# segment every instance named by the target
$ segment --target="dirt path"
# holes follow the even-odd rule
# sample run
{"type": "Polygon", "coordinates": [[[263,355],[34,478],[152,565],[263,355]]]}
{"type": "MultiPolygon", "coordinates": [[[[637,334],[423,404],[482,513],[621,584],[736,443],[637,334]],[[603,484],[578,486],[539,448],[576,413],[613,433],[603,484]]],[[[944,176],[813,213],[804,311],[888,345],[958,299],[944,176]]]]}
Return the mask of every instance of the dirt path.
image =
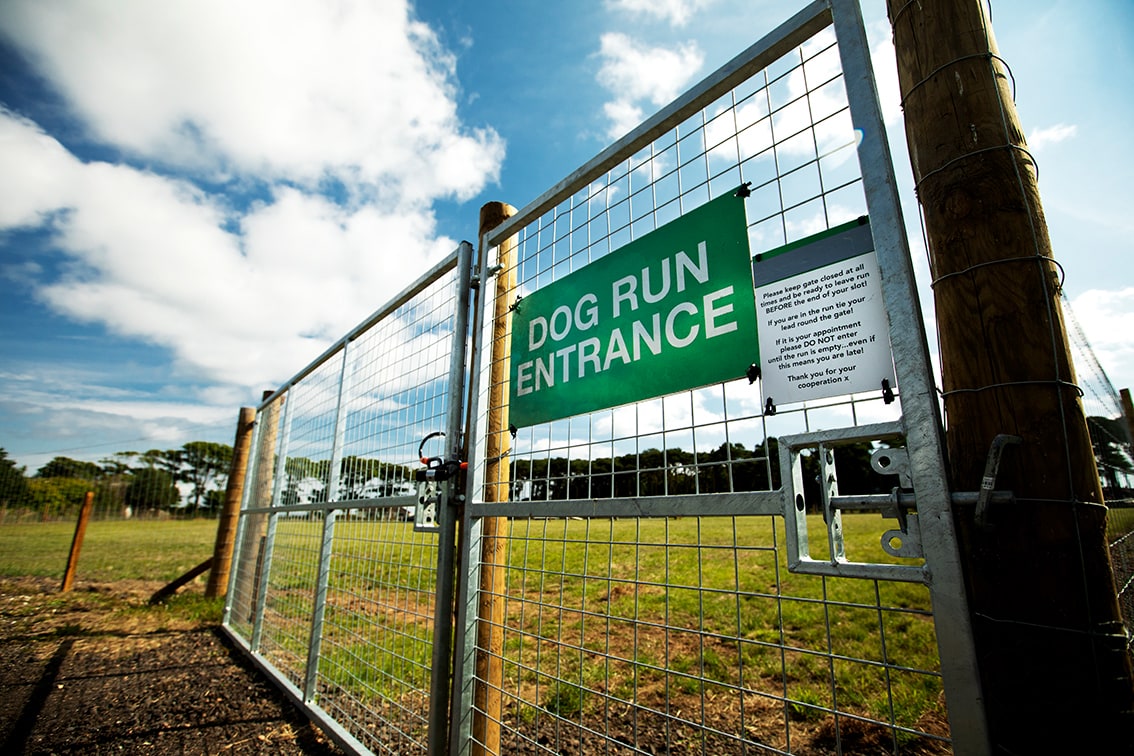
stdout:
{"type": "Polygon", "coordinates": [[[142,608],[159,583],[80,584],[69,594],[57,594],[57,581],[36,579],[0,579],[0,750],[0,754],[20,754],[342,754],[338,747],[294,709],[271,684],[261,679],[244,657],[229,645],[214,624],[142,608]]]}

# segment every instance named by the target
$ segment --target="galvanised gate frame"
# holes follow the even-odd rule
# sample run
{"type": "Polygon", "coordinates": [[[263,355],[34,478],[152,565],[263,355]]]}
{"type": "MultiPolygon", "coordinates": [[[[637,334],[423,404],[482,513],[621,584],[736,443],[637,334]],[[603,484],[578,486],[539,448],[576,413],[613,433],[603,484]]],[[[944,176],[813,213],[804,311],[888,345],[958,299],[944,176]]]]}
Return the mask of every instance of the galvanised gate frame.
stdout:
{"type": "Polygon", "coordinates": [[[851,0],[818,0],[480,240],[475,268],[467,245],[263,403],[225,626],[310,714],[351,751],[391,753],[597,752],[852,753],[866,749],[987,752],[987,735],[942,462],[940,419],[894,180],[858,6],[851,0]],[[489,397],[504,387],[492,375],[492,325],[485,314],[498,292],[510,298],[535,290],[747,181],[752,191],[746,202],[751,249],[755,254],[869,214],[889,319],[900,396],[855,395],[764,410],[756,384],[733,382],[522,429],[513,438],[489,397]],[[464,492],[443,481],[409,494],[419,442],[442,428],[447,435],[425,454],[453,461],[467,449],[469,472],[464,492]],[[889,483],[882,494],[839,489],[839,456],[866,453],[889,483]],[[416,527],[379,515],[410,506],[420,519],[430,503],[437,519],[416,527]],[[804,511],[805,476],[818,478],[819,517],[804,511]],[[380,379],[369,375],[412,360],[424,346],[433,359],[380,379]],[[466,382],[463,328],[471,294],[470,373],[466,382]],[[490,435],[506,452],[486,458],[490,435]],[[515,247],[498,270],[505,244],[515,247]]]}
{"type": "MultiPolygon", "coordinates": [[[[988,745],[943,465],[937,402],[885,134],[857,3],[837,0],[814,3],[486,236],[483,249],[513,243],[514,301],[707,201],[751,182],[746,203],[752,251],[755,255],[867,213],[871,218],[901,395],[899,408],[878,395],[806,403],[765,414],[755,388],[742,381],[519,430],[506,468],[475,459],[464,528],[473,536],[457,646],[466,649],[457,687],[465,718],[454,717],[452,739],[473,752],[676,749],[718,753],[848,751],[865,730],[896,750],[912,740],[929,743],[935,732],[901,714],[895,700],[913,686],[941,684],[947,694],[952,737],[959,751],[979,754],[988,745]],[[887,598],[895,580],[926,585],[931,598],[941,669],[927,669],[900,652],[908,600],[887,598]],[[891,494],[840,496],[835,477],[838,448],[861,442],[896,448],[875,451],[875,469],[898,473],[891,494]],[[899,520],[867,558],[847,552],[842,527],[863,522],[865,508],[899,520]],[[804,454],[819,457],[823,517],[810,541],[802,500],[804,454]],[[491,518],[514,518],[481,549],[476,542],[480,526],[491,518]],[[871,636],[870,647],[852,650],[838,638],[848,624],[871,636]],[[487,503],[484,491],[510,477],[512,501],[487,503]],[[806,638],[793,624],[811,620],[825,627],[818,639],[806,638]],[[745,615],[765,617],[769,626],[749,628],[745,615]],[[873,599],[858,593],[863,580],[873,580],[873,599]],[[855,688],[878,684],[881,693],[864,696],[855,688]]],[[[482,371],[475,449],[504,428],[490,426],[490,372],[482,371]]],[[[495,260],[482,254],[482,274],[495,260]]]]}
{"type": "Polygon", "coordinates": [[[415,481],[422,454],[454,460],[460,445],[473,247],[464,244],[267,399],[259,408],[225,614],[225,629],[284,691],[344,747],[357,753],[423,753],[436,733],[444,734],[448,700],[455,523],[446,501],[451,481],[441,481],[420,492],[415,481]]]}

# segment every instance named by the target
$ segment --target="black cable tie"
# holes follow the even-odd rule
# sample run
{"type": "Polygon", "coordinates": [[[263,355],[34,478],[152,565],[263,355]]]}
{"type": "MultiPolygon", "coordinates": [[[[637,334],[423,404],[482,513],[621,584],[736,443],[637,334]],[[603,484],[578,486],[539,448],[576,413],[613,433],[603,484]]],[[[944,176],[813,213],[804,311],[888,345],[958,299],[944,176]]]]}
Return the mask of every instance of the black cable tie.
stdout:
{"type": "Polygon", "coordinates": [[[751,192],[750,187],[752,182],[748,181],[743,183],[736,191],[734,194],[735,197],[742,198],[747,198],[751,196],[751,192]]]}
{"type": "Polygon", "coordinates": [[[765,415],[771,416],[776,414],[776,408],[771,397],[767,397],[764,412],[765,415]]]}
{"type": "Polygon", "coordinates": [[[883,400],[885,404],[892,404],[895,400],[895,396],[890,384],[889,380],[884,378],[881,382],[883,400]]]}
{"type": "Polygon", "coordinates": [[[520,306],[523,296],[517,296],[515,301],[508,309],[509,312],[517,311],[518,313],[520,306]]]}
{"type": "Polygon", "coordinates": [[[750,385],[760,378],[761,378],[761,370],[757,363],[752,363],[746,371],[746,376],[748,377],[750,385]]]}
{"type": "Polygon", "coordinates": [[[508,427],[512,439],[515,440],[518,432],[518,427],[514,424],[510,424],[508,427]]]}

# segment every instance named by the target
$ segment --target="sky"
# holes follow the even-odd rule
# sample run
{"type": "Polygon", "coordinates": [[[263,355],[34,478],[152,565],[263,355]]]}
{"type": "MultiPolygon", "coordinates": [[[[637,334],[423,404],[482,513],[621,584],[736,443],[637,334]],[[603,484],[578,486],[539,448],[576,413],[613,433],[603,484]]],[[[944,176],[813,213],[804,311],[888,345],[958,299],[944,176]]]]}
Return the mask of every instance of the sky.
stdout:
{"type": "MultiPolygon", "coordinates": [[[[509,0],[115,0],[2,0],[0,9],[0,445],[30,473],[56,455],[97,461],[117,451],[173,448],[193,439],[231,442],[239,406],[253,406],[465,239],[475,240],[480,205],[498,199],[521,207],[807,4],[802,0],[578,0],[568,3],[509,0]]],[[[1040,187],[1050,232],[1074,312],[1115,388],[1134,387],[1134,218],[1131,207],[1134,52],[1134,6],[1126,0],[994,0],[992,18],[1000,52],[1013,71],[1019,116],[1040,169],[1040,187]]],[[[924,256],[902,126],[885,0],[862,1],[914,254],[924,256]]]]}

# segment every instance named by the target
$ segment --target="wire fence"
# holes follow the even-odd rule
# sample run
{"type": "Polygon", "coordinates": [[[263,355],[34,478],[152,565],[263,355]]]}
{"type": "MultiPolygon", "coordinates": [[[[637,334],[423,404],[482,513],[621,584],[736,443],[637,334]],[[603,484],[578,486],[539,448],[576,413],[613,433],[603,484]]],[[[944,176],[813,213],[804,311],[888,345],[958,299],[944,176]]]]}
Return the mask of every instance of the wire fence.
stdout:
{"type": "Polygon", "coordinates": [[[431,703],[444,708],[448,666],[434,663],[449,656],[447,629],[436,643],[435,624],[448,627],[451,603],[453,543],[438,518],[427,521],[414,477],[423,454],[448,457],[461,409],[471,247],[464,245],[267,400],[259,409],[224,626],[292,697],[345,745],[359,752],[404,754],[425,751],[430,734],[431,703]]]}

